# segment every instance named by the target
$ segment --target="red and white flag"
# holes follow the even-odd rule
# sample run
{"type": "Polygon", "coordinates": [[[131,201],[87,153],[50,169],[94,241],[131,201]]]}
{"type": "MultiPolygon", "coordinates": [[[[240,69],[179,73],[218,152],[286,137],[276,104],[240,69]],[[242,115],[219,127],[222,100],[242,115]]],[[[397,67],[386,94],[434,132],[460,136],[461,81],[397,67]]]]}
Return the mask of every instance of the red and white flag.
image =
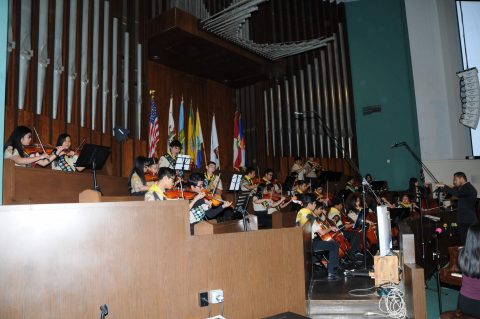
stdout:
{"type": "Polygon", "coordinates": [[[148,156],[151,157],[155,157],[157,149],[157,145],[159,140],[159,127],[156,106],[154,98],[152,94],[151,101],[151,112],[149,122],[149,133],[148,156]]]}

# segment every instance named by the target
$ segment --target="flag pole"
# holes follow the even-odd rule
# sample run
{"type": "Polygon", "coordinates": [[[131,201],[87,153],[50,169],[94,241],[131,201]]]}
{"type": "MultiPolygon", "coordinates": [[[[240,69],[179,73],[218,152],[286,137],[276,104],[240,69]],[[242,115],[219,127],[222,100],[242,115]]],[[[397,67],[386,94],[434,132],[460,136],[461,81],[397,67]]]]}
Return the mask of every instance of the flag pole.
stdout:
{"type": "Polygon", "coordinates": [[[204,143],[202,143],[202,147],[204,155],[205,168],[207,168],[207,161],[205,148],[204,143]]]}

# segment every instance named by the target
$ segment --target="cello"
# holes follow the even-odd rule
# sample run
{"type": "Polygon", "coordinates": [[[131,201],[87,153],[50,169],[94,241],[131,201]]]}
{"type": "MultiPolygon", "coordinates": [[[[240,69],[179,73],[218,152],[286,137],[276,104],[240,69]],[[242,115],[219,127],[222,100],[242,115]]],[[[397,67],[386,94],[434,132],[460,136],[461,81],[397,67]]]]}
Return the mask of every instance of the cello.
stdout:
{"type": "MultiPolygon", "coordinates": [[[[350,244],[343,234],[340,230],[335,231],[331,231],[322,235],[317,232],[317,236],[324,241],[329,241],[333,240],[338,243],[339,247],[339,258],[343,258],[347,255],[350,248],[350,244]]],[[[325,225],[326,222],[331,227],[335,227],[329,219],[324,215],[326,221],[322,221],[318,216],[315,221],[322,229],[326,230],[330,228],[325,225]]]]}

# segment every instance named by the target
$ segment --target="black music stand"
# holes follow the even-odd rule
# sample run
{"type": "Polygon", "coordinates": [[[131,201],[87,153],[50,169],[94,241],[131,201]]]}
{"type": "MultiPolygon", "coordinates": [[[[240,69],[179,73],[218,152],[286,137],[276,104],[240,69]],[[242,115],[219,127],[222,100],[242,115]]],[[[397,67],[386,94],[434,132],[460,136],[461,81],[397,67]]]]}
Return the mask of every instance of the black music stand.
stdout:
{"type": "MultiPolygon", "coordinates": [[[[190,170],[191,160],[192,160],[191,156],[182,154],[179,154],[176,159],[175,166],[174,164],[174,169],[181,172],[180,176],[182,177],[183,176],[185,171],[189,171],[190,170]]],[[[180,182],[180,186],[182,193],[182,198],[183,196],[183,187],[182,182],[180,182]]]]}
{"type": "Polygon", "coordinates": [[[103,166],[107,158],[111,151],[109,147],[99,145],[91,144],[85,144],[74,166],[87,168],[92,169],[94,186],[93,189],[101,193],[102,193],[100,188],[97,182],[96,173],[97,169],[102,169],[103,166]]]}

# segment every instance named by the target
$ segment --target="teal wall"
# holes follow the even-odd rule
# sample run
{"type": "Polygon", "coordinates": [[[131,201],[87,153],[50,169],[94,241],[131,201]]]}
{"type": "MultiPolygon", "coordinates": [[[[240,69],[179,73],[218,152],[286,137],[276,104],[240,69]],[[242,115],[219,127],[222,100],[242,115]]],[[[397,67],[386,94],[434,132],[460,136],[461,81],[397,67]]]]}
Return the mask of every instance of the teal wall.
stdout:
{"type": "MultiPolygon", "coordinates": [[[[6,80],[6,70],[7,66],[6,64],[7,42],[8,15],[8,1],[0,1],[0,144],[3,155],[4,135],[5,106],[6,80]]],[[[3,179],[3,162],[4,161],[0,160],[0,179],[4,180],[3,179]]],[[[0,205],[2,201],[2,183],[0,183],[0,205]]]]}
{"type": "Polygon", "coordinates": [[[406,141],[416,153],[420,155],[418,127],[407,30],[405,10],[403,0],[362,0],[346,3],[346,11],[355,112],[359,164],[362,174],[371,173],[376,180],[387,180],[391,190],[407,189],[409,177],[419,177],[420,167],[405,148],[389,148],[393,143],[399,141],[406,141]],[[382,112],[364,116],[361,108],[371,105],[381,105],[382,112]]]}

